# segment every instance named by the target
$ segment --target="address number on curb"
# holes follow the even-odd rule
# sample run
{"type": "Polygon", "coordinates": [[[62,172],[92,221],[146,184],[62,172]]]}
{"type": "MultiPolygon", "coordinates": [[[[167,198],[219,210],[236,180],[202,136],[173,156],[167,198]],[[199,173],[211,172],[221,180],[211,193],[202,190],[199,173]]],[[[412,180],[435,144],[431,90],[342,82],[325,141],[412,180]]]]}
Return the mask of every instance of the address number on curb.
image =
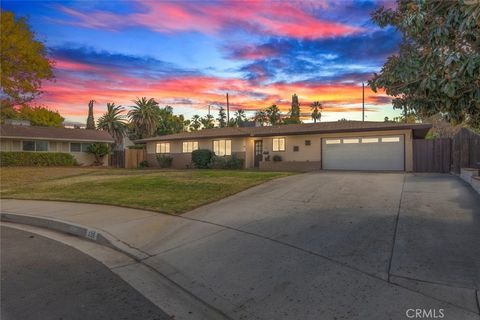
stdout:
{"type": "Polygon", "coordinates": [[[87,229],[86,234],[86,238],[90,239],[91,240],[97,240],[97,235],[98,235],[97,231],[93,230],[87,229]]]}

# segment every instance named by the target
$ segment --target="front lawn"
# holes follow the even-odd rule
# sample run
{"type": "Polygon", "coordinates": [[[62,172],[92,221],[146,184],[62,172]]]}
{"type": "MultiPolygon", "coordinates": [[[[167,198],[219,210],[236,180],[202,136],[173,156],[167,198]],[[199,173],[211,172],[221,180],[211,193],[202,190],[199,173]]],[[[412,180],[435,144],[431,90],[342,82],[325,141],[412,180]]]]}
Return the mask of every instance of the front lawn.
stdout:
{"type": "Polygon", "coordinates": [[[60,200],[118,205],[146,209],[175,214],[183,213],[199,206],[225,197],[275,178],[291,175],[290,173],[247,171],[207,170],[142,170],[79,168],[1,168],[1,181],[0,194],[2,198],[53,200],[60,200]]]}

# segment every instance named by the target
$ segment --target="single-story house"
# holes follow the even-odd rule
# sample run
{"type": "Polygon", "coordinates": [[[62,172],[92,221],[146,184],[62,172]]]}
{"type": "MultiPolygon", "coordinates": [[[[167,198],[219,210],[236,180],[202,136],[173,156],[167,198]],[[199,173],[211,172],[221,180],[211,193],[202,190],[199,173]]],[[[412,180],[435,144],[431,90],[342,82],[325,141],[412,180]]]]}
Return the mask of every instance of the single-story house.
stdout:
{"type": "MultiPolygon", "coordinates": [[[[48,152],[59,152],[72,154],[80,165],[91,165],[95,159],[93,155],[86,152],[88,145],[94,143],[103,143],[111,144],[115,141],[108,132],[97,130],[73,129],[65,128],[45,127],[25,125],[11,125],[5,124],[0,126],[0,151],[48,152]]],[[[108,165],[108,159],[105,159],[104,165],[108,165]]]]}
{"type": "Polygon", "coordinates": [[[227,156],[234,155],[245,160],[245,168],[258,168],[262,170],[287,170],[308,171],[324,169],[341,170],[376,170],[413,171],[413,139],[424,139],[431,126],[430,124],[412,124],[383,122],[340,121],[330,122],[259,127],[219,128],[173,134],[143,139],[136,142],[146,144],[147,159],[152,166],[157,165],[156,154],[168,154],[173,158],[172,167],[177,168],[191,167],[191,151],[198,149],[209,149],[219,156],[227,156]]]}

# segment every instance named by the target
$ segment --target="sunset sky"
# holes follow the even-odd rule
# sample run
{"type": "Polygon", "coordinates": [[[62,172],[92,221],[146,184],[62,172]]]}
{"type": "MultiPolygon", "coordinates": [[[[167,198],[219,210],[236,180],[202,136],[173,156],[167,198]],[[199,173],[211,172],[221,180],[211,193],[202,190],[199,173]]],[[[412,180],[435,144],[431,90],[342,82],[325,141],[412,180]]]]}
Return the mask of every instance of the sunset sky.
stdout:
{"type": "MultiPolygon", "coordinates": [[[[247,114],[275,103],[285,112],[290,108],[291,94],[298,94],[303,114],[309,114],[311,101],[320,100],[325,107],[321,121],[334,121],[338,119],[361,120],[361,82],[369,79],[373,72],[378,72],[388,56],[396,53],[401,37],[393,28],[380,29],[371,22],[369,14],[379,6],[393,6],[392,1],[256,1],[181,1],[4,1],[1,7],[27,17],[38,38],[45,42],[51,59],[55,61],[55,82],[44,82],[43,89],[45,93],[35,102],[58,110],[67,120],[85,122],[88,101],[94,98],[96,117],[104,112],[107,101],[129,107],[132,99],[143,96],[155,98],[162,106],[171,104],[176,114],[183,114],[188,118],[195,114],[206,115],[209,103],[215,116],[219,106],[225,104],[225,93],[229,92],[232,109],[241,108],[247,110],[247,114]]],[[[366,120],[383,120],[385,116],[394,117],[400,114],[392,109],[389,97],[366,90],[366,120]]]]}

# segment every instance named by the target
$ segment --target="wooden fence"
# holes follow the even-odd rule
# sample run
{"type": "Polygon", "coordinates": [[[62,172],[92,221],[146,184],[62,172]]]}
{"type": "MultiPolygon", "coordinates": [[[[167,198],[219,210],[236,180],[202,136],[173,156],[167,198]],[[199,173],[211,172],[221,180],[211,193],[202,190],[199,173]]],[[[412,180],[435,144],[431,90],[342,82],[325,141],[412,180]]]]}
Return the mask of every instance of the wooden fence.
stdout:
{"type": "Polygon", "coordinates": [[[125,166],[125,152],[122,150],[117,150],[113,151],[109,158],[109,165],[110,167],[119,168],[124,168],[125,166]]]}
{"type": "Polygon", "coordinates": [[[125,168],[130,168],[128,169],[137,168],[142,161],[146,160],[146,153],[144,149],[125,149],[125,168]]]}
{"type": "Polygon", "coordinates": [[[452,160],[453,164],[452,168],[455,173],[460,173],[461,168],[480,168],[480,135],[475,133],[469,129],[465,128],[461,128],[455,135],[452,140],[452,160]]]}
{"type": "Polygon", "coordinates": [[[113,151],[109,158],[109,166],[116,168],[127,168],[131,169],[134,168],[138,168],[139,164],[146,159],[145,149],[126,149],[124,150],[117,150],[113,151]]]}
{"type": "Polygon", "coordinates": [[[451,169],[451,138],[437,138],[439,139],[413,140],[413,170],[416,172],[435,172],[448,173],[451,169]]]}

